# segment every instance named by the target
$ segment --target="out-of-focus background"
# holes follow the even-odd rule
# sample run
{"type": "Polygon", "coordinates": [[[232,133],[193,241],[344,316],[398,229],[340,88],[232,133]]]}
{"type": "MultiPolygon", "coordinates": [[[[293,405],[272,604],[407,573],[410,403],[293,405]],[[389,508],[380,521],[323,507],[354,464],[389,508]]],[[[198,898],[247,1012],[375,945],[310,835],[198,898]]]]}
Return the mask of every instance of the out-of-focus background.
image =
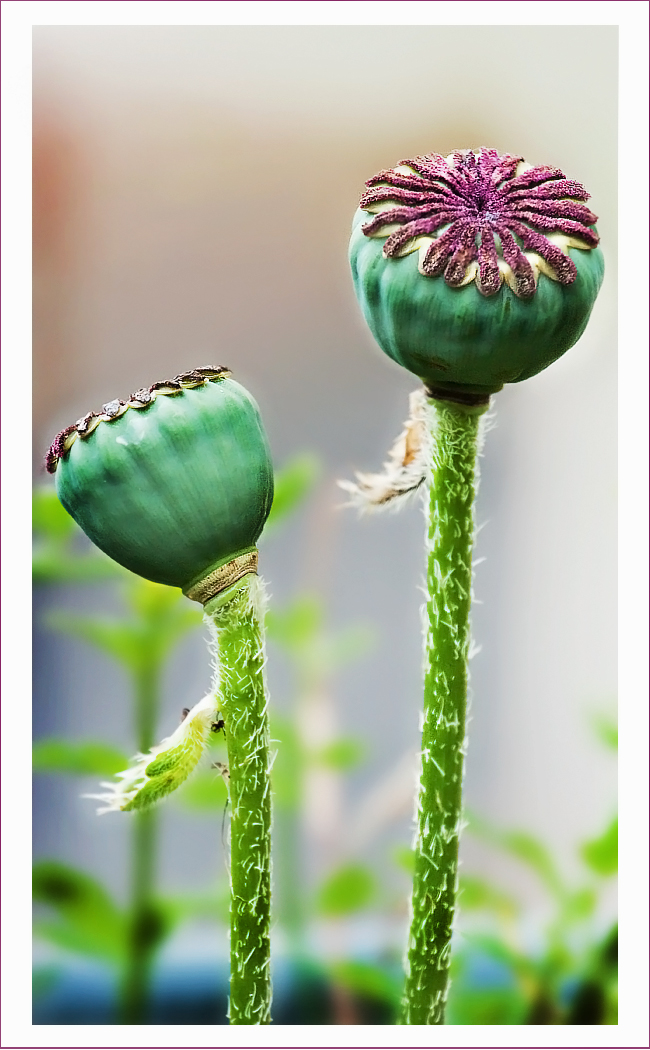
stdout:
{"type": "MultiPolygon", "coordinates": [[[[226,363],[260,403],[277,467],[294,470],[297,509],[263,541],[261,565],[277,615],[269,646],[269,684],[283,744],[291,737],[301,772],[278,805],[277,899],[285,877],[297,879],[304,913],[280,916],[276,932],[277,956],[289,958],[298,925],[302,954],[328,963],[333,1023],[355,1023],[363,996],[382,999],[376,960],[398,957],[404,942],[420,689],[423,520],[418,503],[402,514],[357,520],[334,481],[379,467],[406,414],[408,394],[418,382],[379,353],[354,300],[346,253],[350,222],[367,177],[416,153],[486,145],[560,168],[590,190],[606,260],[606,279],[586,333],[576,347],[544,374],[496,395],[482,462],[473,624],[472,711],[465,791],[473,824],[461,845],[467,904],[457,943],[461,957],[486,912],[504,943],[515,938],[521,958],[542,958],[551,927],[576,929],[565,952],[596,952],[615,920],[615,895],[607,864],[588,862],[616,810],[616,763],[606,747],[615,713],[617,27],[39,26],[34,31],[34,483],[47,485],[41,458],[56,431],[104,402],[194,366],[226,363]],[[572,891],[583,892],[583,918],[560,911],[572,891]]],[[[35,733],[46,740],[101,741],[129,755],[136,747],[130,679],[119,662],[61,627],[66,618],[125,614],[119,581],[73,583],[54,570],[35,587],[35,733]]],[[[124,908],[129,897],[132,821],[119,815],[96,819],[93,803],[80,797],[98,779],[56,775],[42,755],[35,788],[34,859],[86,872],[124,908]]],[[[170,805],[158,811],[156,886],[162,895],[200,894],[226,881],[219,804],[170,805]]],[[[179,641],[162,673],[158,736],[166,735],[207,688],[211,672],[199,625],[179,641]]],[[[222,928],[192,914],[176,924],[161,949],[159,967],[224,963],[228,949],[222,928]]],[[[46,1006],[76,945],[42,934],[36,956],[46,1006]]],[[[55,543],[57,527],[45,513],[42,538],[55,543]]],[[[545,966],[560,973],[570,972],[551,952],[545,966]]],[[[487,970],[478,985],[506,979],[487,970]]],[[[554,1023],[543,1011],[527,1023],[554,1023]]]]}

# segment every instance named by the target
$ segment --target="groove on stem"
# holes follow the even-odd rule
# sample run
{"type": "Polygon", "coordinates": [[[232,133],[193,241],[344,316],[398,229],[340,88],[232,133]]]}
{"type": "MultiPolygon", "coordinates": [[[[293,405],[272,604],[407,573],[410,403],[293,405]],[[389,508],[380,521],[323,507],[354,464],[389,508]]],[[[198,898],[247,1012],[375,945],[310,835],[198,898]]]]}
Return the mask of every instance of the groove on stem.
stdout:
{"type": "Polygon", "coordinates": [[[216,677],[215,686],[225,727],[229,763],[231,816],[230,823],[231,856],[230,861],[231,895],[231,968],[229,1014],[230,1024],[270,1025],[271,987],[270,975],[271,825],[270,765],[268,706],[263,674],[265,660],[263,638],[264,600],[263,585],[257,576],[249,575],[206,606],[206,618],[213,636],[216,677]]]}
{"type": "Polygon", "coordinates": [[[425,619],[425,666],[421,766],[417,813],[417,837],[405,990],[399,1024],[413,1025],[443,1024],[449,977],[452,926],[456,893],[465,739],[472,550],[474,529],[473,509],[480,420],[488,405],[469,406],[436,399],[433,404],[431,481],[427,538],[427,595],[425,619]]]}

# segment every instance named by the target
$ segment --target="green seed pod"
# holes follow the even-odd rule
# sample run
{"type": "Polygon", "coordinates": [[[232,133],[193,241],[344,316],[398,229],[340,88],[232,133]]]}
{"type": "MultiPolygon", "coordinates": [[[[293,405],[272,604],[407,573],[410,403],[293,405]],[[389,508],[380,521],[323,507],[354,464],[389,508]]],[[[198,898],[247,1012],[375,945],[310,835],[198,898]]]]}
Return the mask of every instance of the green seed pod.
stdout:
{"type": "Polygon", "coordinates": [[[566,179],[559,169],[526,165],[522,159],[484,149],[477,151],[456,151],[446,159],[434,154],[405,161],[369,180],[354,220],[349,254],[355,291],[367,323],[384,353],[422,379],[432,394],[488,396],[509,382],[518,382],[537,374],[568,350],[584,331],[603,278],[604,264],[594,224],[597,218],[583,203],[589,196],[580,184],[566,179]]]}
{"type": "Polygon", "coordinates": [[[191,597],[204,602],[220,589],[256,568],[255,546],[270,510],[273,497],[273,471],[267,439],[256,402],[226,369],[204,368],[185,373],[172,380],[136,392],[127,403],[117,400],[103,406],[103,413],[90,413],[56,437],[47,458],[48,471],[55,472],[58,498],[92,541],[113,559],[148,580],[181,588],[191,597]]]}

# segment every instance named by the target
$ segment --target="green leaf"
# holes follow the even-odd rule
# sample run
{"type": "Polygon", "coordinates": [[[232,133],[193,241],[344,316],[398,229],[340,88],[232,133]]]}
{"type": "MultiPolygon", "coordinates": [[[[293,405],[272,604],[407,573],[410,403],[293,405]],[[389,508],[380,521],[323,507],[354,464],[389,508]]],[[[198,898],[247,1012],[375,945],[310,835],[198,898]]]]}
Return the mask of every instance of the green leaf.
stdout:
{"type": "Polygon", "coordinates": [[[363,743],[357,739],[351,738],[340,738],[333,741],[317,753],[317,760],[323,765],[336,770],[348,770],[359,764],[362,760],[366,749],[363,743]]]}
{"type": "Polygon", "coordinates": [[[532,869],[553,894],[557,895],[563,892],[562,882],[557,873],[552,857],[544,844],[528,833],[521,831],[512,831],[503,833],[501,840],[502,847],[532,869]]]}
{"type": "Polygon", "coordinates": [[[53,919],[36,920],[34,928],[36,934],[62,947],[80,953],[95,955],[115,961],[123,957],[126,947],[126,925],[124,917],[101,884],[88,875],[55,861],[40,861],[33,867],[33,896],[35,901],[49,907],[57,917],[53,919]]]}
{"type": "Polygon", "coordinates": [[[465,940],[474,949],[478,949],[498,962],[511,969],[513,973],[526,980],[537,977],[537,968],[536,961],[528,958],[509,944],[490,933],[474,932],[466,932],[464,936],[465,940]]]}
{"type": "Polygon", "coordinates": [[[174,925],[197,918],[208,918],[227,926],[229,925],[230,902],[230,889],[228,883],[224,880],[217,887],[215,891],[207,893],[177,895],[158,899],[158,903],[168,914],[170,923],[174,925]]]}
{"type": "Polygon", "coordinates": [[[68,545],[56,541],[48,541],[44,543],[39,542],[34,545],[32,561],[32,577],[34,582],[42,584],[57,583],[89,583],[109,579],[123,578],[128,571],[97,550],[78,554],[72,553],[68,545]]]}
{"type": "Polygon", "coordinates": [[[376,639],[375,630],[369,624],[352,624],[341,631],[331,638],[326,640],[321,653],[321,662],[323,671],[330,671],[341,668],[364,655],[372,649],[376,639]]]}
{"type": "Polygon", "coordinates": [[[99,649],[135,673],[144,673],[160,666],[166,659],[175,643],[189,630],[202,623],[200,611],[185,606],[177,607],[177,594],[170,588],[164,588],[172,592],[170,604],[169,596],[165,596],[163,606],[147,612],[142,611],[138,619],[121,619],[95,616],[76,616],[68,612],[54,611],[47,616],[46,622],[52,628],[85,641],[99,649]]]}
{"type": "Polygon", "coordinates": [[[167,623],[178,623],[184,625],[202,624],[202,611],[185,597],[180,589],[146,580],[131,573],[125,591],[125,596],[128,604],[137,615],[138,619],[152,624],[167,623]]]}
{"type": "Polygon", "coordinates": [[[601,835],[583,844],[580,851],[583,860],[593,872],[604,877],[614,876],[618,869],[618,821],[616,816],[601,835]]]}
{"type": "Polygon", "coordinates": [[[319,891],[317,901],[318,911],[322,914],[332,916],[349,914],[367,907],[375,896],[376,890],[375,880],[372,874],[365,866],[357,865],[348,865],[337,870],[324,882],[319,891]]]}
{"type": "Polygon", "coordinates": [[[319,598],[309,595],[303,595],[296,599],[289,605],[282,608],[269,609],[265,620],[268,637],[277,644],[289,650],[295,650],[303,647],[312,640],[322,627],[323,619],[322,603],[319,598]]]}
{"type": "Polygon", "coordinates": [[[401,997],[403,982],[402,976],[393,975],[376,965],[365,962],[350,960],[334,962],[327,968],[335,981],[351,992],[389,1003],[395,1007],[399,1004],[401,997]]]}
{"type": "Polygon", "coordinates": [[[63,970],[60,966],[54,965],[47,965],[35,967],[32,973],[32,995],[34,999],[42,996],[48,993],[56,985],[63,975],[63,970]]]}
{"type": "Polygon", "coordinates": [[[177,803],[185,808],[192,810],[205,811],[223,810],[228,800],[228,793],[223,778],[216,769],[202,769],[193,775],[178,791],[174,797],[177,803]]]}
{"type": "Polygon", "coordinates": [[[357,624],[347,627],[335,634],[329,634],[325,631],[322,601],[317,597],[305,593],[282,609],[272,609],[267,613],[266,624],[269,639],[287,651],[296,663],[302,679],[302,688],[308,691],[316,680],[330,674],[370,649],[374,640],[374,633],[367,625],[357,624]]]}
{"type": "Polygon", "coordinates": [[[460,890],[459,905],[462,911],[473,910],[483,910],[492,912],[505,919],[514,918],[520,909],[518,902],[509,895],[479,878],[469,875],[463,875],[460,879],[460,890]]]}
{"type": "Polygon", "coordinates": [[[595,911],[598,901],[598,897],[596,891],[590,887],[585,887],[568,895],[564,907],[565,921],[581,922],[591,917],[595,911]]]}
{"type": "Polygon", "coordinates": [[[565,890],[550,853],[544,844],[532,835],[523,831],[504,831],[494,827],[475,814],[466,812],[469,832],[481,838],[490,844],[508,853],[533,870],[541,881],[554,896],[562,898],[565,890]]]}
{"type": "Polygon", "coordinates": [[[409,846],[399,845],[392,852],[393,857],[396,862],[407,874],[412,876],[415,871],[415,850],[409,846]]]}
{"type": "Polygon", "coordinates": [[[306,758],[305,750],[297,730],[293,721],[273,713],[271,717],[271,730],[272,742],[279,745],[271,772],[271,781],[275,805],[286,810],[297,810],[302,802],[303,783],[302,779],[306,758]]]}
{"type": "Polygon", "coordinates": [[[275,474],[274,485],[274,497],[271,511],[265,526],[265,532],[279,524],[299,507],[312,490],[320,473],[320,465],[318,459],[310,454],[301,454],[291,460],[275,474]]]}
{"type": "Polygon", "coordinates": [[[32,522],[34,530],[50,537],[60,539],[81,531],[60,502],[53,486],[42,486],[34,489],[32,496],[32,522]]]}
{"type": "Polygon", "coordinates": [[[594,715],[593,722],[593,727],[600,741],[609,749],[615,751],[618,749],[618,727],[615,719],[602,713],[594,715]]]}
{"type": "Polygon", "coordinates": [[[47,624],[54,629],[87,642],[132,670],[140,670],[153,660],[150,647],[143,645],[144,640],[137,628],[116,619],[84,616],[76,616],[67,612],[56,611],[49,614],[46,619],[47,624]]]}
{"type": "Polygon", "coordinates": [[[128,768],[129,758],[122,751],[101,742],[89,741],[68,741],[56,738],[45,738],[35,742],[33,749],[33,771],[39,773],[61,773],[79,775],[111,776],[128,768]]]}
{"type": "Polygon", "coordinates": [[[517,985],[511,985],[482,988],[473,984],[468,987],[452,981],[446,1013],[446,1024],[453,1025],[522,1025],[526,1023],[526,1018],[529,1008],[529,1002],[517,985]]]}

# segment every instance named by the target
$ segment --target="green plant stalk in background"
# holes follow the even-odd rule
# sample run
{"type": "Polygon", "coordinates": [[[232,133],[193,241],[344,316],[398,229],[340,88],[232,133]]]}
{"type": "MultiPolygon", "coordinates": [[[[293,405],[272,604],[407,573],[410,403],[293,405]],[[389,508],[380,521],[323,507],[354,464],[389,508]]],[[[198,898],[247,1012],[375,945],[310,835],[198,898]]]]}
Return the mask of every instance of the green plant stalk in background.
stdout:
{"type": "MultiPolygon", "coordinates": [[[[154,885],[157,855],[158,814],[155,809],[138,811],[134,815],[131,885],[131,904],[127,933],[127,953],[119,1005],[119,1024],[145,1024],[150,994],[152,964],[159,939],[159,923],[154,903],[154,885]]],[[[136,671],[134,677],[138,750],[146,754],[155,742],[155,728],[159,705],[159,666],[150,666],[136,671]]]]}
{"type": "Polygon", "coordinates": [[[473,533],[473,503],[480,417],[488,405],[470,406],[436,399],[428,540],[424,708],[420,783],[417,814],[418,824],[406,982],[400,1024],[444,1024],[457,876],[465,734],[473,533]]]}
{"type": "Polygon", "coordinates": [[[231,886],[231,965],[229,1015],[230,1025],[270,1025],[271,989],[270,962],[271,846],[270,747],[267,697],[264,683],[263,604],[263,586],[257,576],[248,575],[206,605],[206,618],[213,634],[220,708],[224,722],[228,753],[231,814],[230,832],[231,848],[230,870],[231,886]]]}
{"type": "Polygon", "coordinates": [[[131,910],[127,932],[127,956],[119,1004],[119,1024],[145,1024],[149,1002],[152,966],[159,938],[158,934],[159,924],[156,910],[153,904],[154,876],[156,865],[157,814],[154,809],[136,813],[134,819],[131,888],[131,910]]]}

